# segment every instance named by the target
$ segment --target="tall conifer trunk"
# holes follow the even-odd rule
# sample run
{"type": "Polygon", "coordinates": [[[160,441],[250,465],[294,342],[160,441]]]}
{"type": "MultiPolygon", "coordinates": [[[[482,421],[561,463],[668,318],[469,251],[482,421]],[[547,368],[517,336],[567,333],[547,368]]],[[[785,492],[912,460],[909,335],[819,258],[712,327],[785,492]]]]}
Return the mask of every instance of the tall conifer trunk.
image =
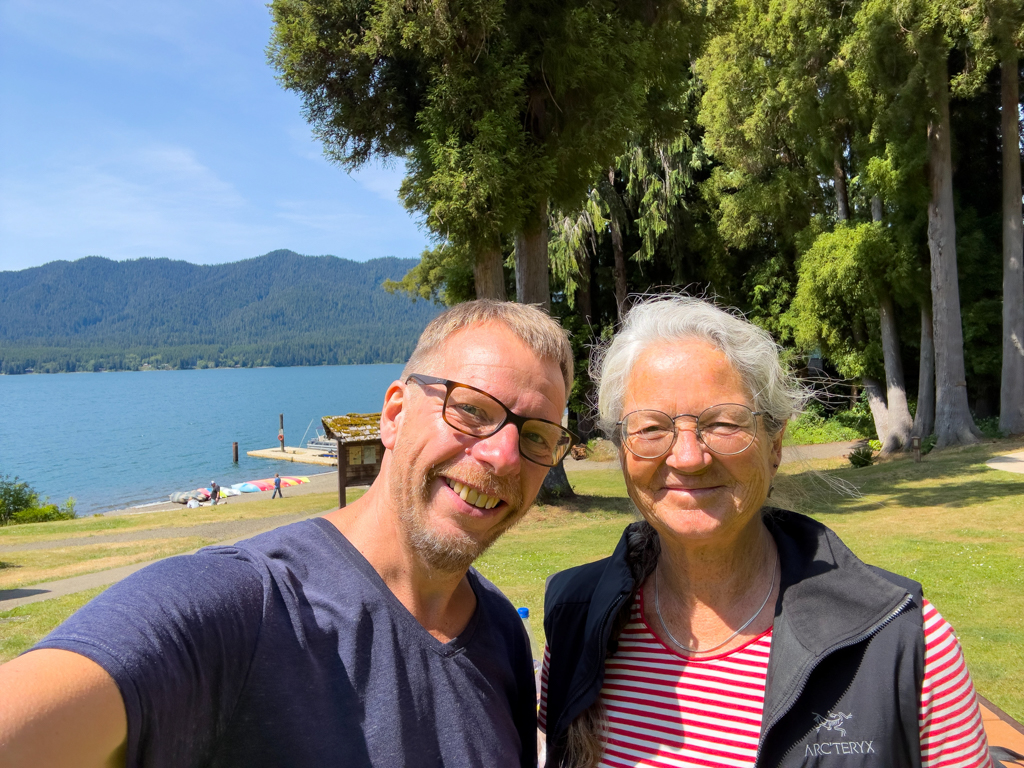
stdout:
{"type": "Polygon", "coordinates": [[[550,301],[547,199],[537,205],[515,238],[516,279],[517,299],[519,303],[538,305],[545,310],[550,310],[550,301]]]}
{"type": "Polygon", "coordinates": [[[880,287],[878,299],[886,384],[887,418],[887,433],[882,446],[882,452],[887,453],[906,449],[909,445],[913,424],[909,411],[893,302],[888,292],[880,287]]]}
{"type": "MultiPolygon", "coordinates": [[[[626,272],[622,226],[618,213],[618,206],[609,205],[609,225],[611,237],[614,261],[613,273],[617,315],[617,319],[621,322],[625,307],[627,292],[626,272]]],[[[614,166],[608,168],[610,194],[617,195],[615,188],[615,180],[616,170],[614,166]]]]}
{"type": "Polygon", "coordinates": [[[841,148],[837,150],[834,160],[834,177],[835,193],[837,208],[837,219],[840,221],[849,221],[849,205],[848,188],[842,156],[841,148]]]}
{"type": "Polygon", "coordinates": [[[495,299],[503,302],[507,299],[501,249],[499,243],[494,243],[479,250],[473,266],[475,293],[477,299],[495,299]]]}
{"type": "Polygon", "coordinates": [[[929,302],[925,299],[921,304],[921,329],[918,400],[911,435],[924,438],[931,435],[934,429],[935,411],[934,345],[932,316],[929,302]]]}
{"type": "MultiPolygon", "coordinates": [[[[880,284],[877,295],[886,384],[887,418],[887,433],[882,446],[882,452],[887,453],[904,449],[909,446],[913,424],[909,411],[900,348],[899,337],[892,298],[886,287],[880,284]]],[[[872,218],[874,222],[881,222],[883,215],[883,207],[880,197],[874,196],[871,202],[872,218]]]]}
{"type": "Polygon", "coordinates": [[[936,403],[936,425],[937,447],[978,442],[980,434],[969,411],[965,375],[962,322],[959,296],[952,177],[952,169],[947,59],[944,53],[935,56],[928,73],[928,90],[933,103],[933,113],[927,128],[929,176],[931,196],[928,207],[928,242],[931,259],[931,283],[933,328],[935,349],[936,403]]]}
{"type": "Polygon", "coordinates": [[[1022,265],[1024,242],[1022,235],[1022,194],[1018,107],[1019,103],[1018,55],[1011,45],[1001,61],[1003,202],[1003,338],[999,428],[1006,434],[1024,434],[1024,272],[1022,265]]]}

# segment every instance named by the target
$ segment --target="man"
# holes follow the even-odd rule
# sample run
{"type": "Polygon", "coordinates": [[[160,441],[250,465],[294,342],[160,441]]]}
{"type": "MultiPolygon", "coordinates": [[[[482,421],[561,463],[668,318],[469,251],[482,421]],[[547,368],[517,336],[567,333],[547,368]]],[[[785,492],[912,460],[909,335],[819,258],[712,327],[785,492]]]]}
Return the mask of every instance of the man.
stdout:
{"type": "Polygon", "coordinates": [[[211,481],[211,490],[210,497],[213,505],[218,505],[220,496],[220,488],[216,481],[211,481]]]}
{"type": "Polygon", "coordinates": [[[283,498],[283,494],[281,490],[281,481],[279,473],[275,473],[274,486],[274,491],[272,495],[272,500],[278,497],[283,498]]]}
{"type": "Polygon", "coordinates": [[[482,301],[457,306],[431,321],[400,379],[388,387],[380,419],[384,453],[379,476],[364,496],[349,507],[239,543],[157,563],[107,590],[31,651],[0,668],[0,760],[3,766],[478,766],[535,766],[535,694],[529,646],[515,609],[469,564],[530,507],[548,470],[574,442],[559,425],[572,375],[571,353],[564,332],[545,314],[528,306],[482,301]]]}

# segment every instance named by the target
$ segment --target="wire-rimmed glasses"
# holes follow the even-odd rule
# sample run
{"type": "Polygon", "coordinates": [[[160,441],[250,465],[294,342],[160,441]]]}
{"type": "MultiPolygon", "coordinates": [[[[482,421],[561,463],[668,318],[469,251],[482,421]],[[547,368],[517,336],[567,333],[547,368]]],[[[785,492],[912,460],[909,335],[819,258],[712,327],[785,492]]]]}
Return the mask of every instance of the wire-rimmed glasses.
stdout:
{"type": "Polygon", "coordinates": [[[712,452],[721,455],[733,455],[743,452],[752,444],[757,432],[757,417],[764,412],[755,412],[745,405],[728,403],[707,407],[699,415],[680,414],[673,417],[660,411],[649,409],[637,410],[628,414],[618,423],[621,439],[626,448],[637,457],[650,459],[662,457],[671,450],[678,436],[678,419],[693,419],[696,438],[712,452]]]}
{"type": "Polygon", "coordinates": [[[414,380],[422,386],[437,385],[446,387],[446,392],[442,409],[442,419],[452,428],[464,434],[480,438],[486,438],[498,433],[507,422],[515,425],[519,435],[519,453],[530,461],[543,466],[552,467],[557,465],[579,439],[572,433],[558,424],[542,419],[524,417],[514,413],[503,403],[488,393],[475,387],[450,380],[419,374],[411,374],[407,380],[414,380]]]}

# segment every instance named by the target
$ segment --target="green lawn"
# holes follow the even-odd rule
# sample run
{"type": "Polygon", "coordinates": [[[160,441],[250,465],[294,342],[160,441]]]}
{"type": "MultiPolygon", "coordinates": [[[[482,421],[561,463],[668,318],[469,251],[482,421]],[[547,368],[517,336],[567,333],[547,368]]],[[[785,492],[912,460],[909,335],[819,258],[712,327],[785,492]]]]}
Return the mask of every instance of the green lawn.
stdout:
{"type": "MultiPolygon", "coordinates": [[[[16,588],[189,552],[226,537],[210,538],[212,532],[197,529],[191,537],[174,536],[183,529],[211,523],[227,523],[256,520],[283,515],[313,515],[336,508],[336,493],[325,493],[233,504],[110,517],[100,516],[71,520],[0,527],[0,547],[62,542],[69,545],[40,549],[0,552],[0,590],[16,588]],[[120,542],[90,542],[94,537],[145,532],[146,538],[120,542]]],[[[347,501],[354,501],[366,491],[362,488],[348,489],[347,501]]]]}
{"type": "MultiPolygon", "coordinates": [[[[288,514],[298,514],[313,508],[324,511],[336,508],[337,492],[332,493],[291,496],[282,499],[251,501],[204,506],[197,509],[182,508],[161,512],[152,512],[111,516],[99,515],[77,518],[73,520],[5,526],[0,527],[0,546],[79,538],[130,531],[154,530],[154,537],[159,537],[158,529],[172,529],[209,523],[256,519],[288,514]]],[[[346,497],[350,503],[366,491],[362,488],[349,488],[346,497]]]]}
{"type": "MultiPolygon", "coordinates": [[[[1024,579],[1024,476],[986,468],[984,462],[994,455],[1024,448],[1021,442],[1002,441],[968,448],[932,452],[919,465],[905,457],[853,470],[845,460],[822,460],[782,466],[774,497],[829,524],[864,560],[923,582],[927,596],[957,629],[979,691],[1018,720],[1024,720],[1024,579]],[[860,497],[837,494],[828,483],[837,479],[858,486],[860,497]]],[[[634,519],[618,470],[576,473],[571,479],[581,498],[564,505],[535,507],[518,527],[505,535],[477,564],[480,570],[499,585],[516,605],[530,607],[534,631],[542,638],[543,584],[550,573],[609,555],[625,525],[634,519]]],[[[0,661],[19,653],[91,596],[76,595],[0,613],[0,661]]]]}

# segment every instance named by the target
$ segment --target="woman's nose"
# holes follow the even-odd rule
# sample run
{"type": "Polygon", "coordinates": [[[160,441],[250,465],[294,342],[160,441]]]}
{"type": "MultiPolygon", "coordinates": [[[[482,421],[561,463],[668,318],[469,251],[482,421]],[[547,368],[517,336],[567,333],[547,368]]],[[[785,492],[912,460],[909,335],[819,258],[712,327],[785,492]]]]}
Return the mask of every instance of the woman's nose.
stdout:
{"type": "Polygon", "coordinates": [[[674,469],[685,471],[693,471],[702,469],[711,462],[710,452],[705,444],[698,438],[695,425],[683,424],[676,422],[676,437],[672,447],[666,459],[666,463],[674,469]]]}

